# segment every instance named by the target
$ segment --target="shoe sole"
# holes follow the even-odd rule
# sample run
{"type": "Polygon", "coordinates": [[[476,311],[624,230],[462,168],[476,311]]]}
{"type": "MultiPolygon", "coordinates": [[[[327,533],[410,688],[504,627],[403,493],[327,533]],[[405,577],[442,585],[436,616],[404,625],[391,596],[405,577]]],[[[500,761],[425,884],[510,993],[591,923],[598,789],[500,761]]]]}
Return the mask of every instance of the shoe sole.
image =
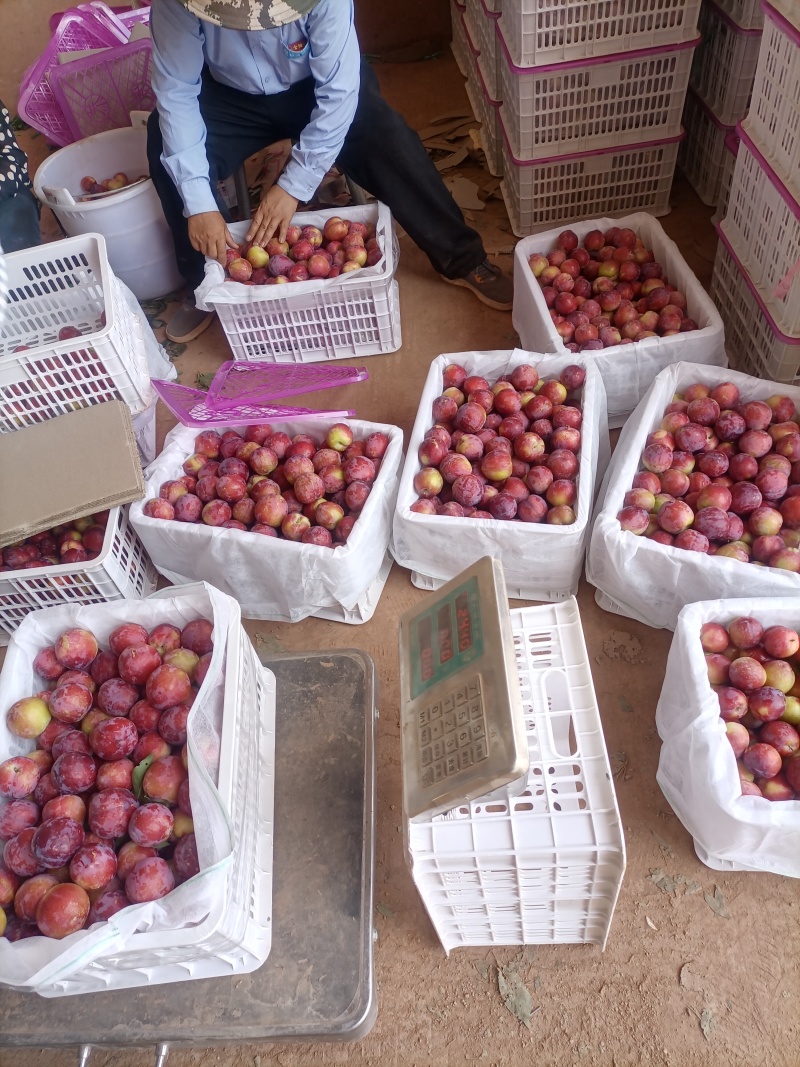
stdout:
{"type": "Polygon", "coordinates": [[[169,324],[167,327],[166,332],[167,339],[175,343],[187,343],[197,338],[209,328],[215,316],[211,313],[206,316],[198,325],[194,330],[182,335],[177,335],[171,332],[169,324]]]}
{"type": "Polygon", "coordinates": [[[466,288],[480,301],[487,306],[496,310],[503,311],[511,311],[513,307],[513,303],[502,303],[489,298],[465,280],[463,279],[451,279],[441,276],[443,280],[449,284],[466,288]]]}

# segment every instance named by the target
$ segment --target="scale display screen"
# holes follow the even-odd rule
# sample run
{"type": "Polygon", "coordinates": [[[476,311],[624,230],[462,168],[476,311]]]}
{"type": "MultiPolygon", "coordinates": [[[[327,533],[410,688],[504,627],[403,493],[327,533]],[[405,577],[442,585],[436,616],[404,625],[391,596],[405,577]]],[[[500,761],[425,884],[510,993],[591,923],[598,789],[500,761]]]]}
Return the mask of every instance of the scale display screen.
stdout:
{"type": "Polygon", "coordinates": [[[478,579],[472,577],[444,597],[436,600],[431,607],[414,618],[410,625],[411,697],[415,699],[442,681],[461,671],[481,657],[484,651],[484,639],[481,618],[478,579]]]}

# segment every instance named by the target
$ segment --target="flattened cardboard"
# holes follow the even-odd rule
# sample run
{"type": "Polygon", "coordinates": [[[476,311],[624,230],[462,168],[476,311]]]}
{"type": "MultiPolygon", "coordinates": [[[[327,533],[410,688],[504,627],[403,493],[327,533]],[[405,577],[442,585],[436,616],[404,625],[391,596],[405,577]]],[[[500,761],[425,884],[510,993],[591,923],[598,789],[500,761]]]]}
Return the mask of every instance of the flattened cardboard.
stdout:
{"type": "Polygon", "coordinates": [[[141,498],[144,494],[144,481],[129,408],[121,401],[113,400],[88,407],[12,433],[0,434],[0,482],[0,547],[11,544],[56,525],[141,498]]]}

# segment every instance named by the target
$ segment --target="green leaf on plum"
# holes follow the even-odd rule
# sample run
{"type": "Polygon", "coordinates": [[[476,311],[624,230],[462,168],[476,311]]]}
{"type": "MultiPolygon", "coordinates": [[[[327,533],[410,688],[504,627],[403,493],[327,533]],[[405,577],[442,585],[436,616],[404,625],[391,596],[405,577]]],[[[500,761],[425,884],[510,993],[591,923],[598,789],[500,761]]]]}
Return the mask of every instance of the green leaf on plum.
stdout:
{"type": "Polygon", "coordinates": [[[146,772],[154,760],[154,753],[151,753],[135,767],[132,773],[132,785],[134,794],[138,800],[141,800],[143,795],[143,779],[146,772]]]}

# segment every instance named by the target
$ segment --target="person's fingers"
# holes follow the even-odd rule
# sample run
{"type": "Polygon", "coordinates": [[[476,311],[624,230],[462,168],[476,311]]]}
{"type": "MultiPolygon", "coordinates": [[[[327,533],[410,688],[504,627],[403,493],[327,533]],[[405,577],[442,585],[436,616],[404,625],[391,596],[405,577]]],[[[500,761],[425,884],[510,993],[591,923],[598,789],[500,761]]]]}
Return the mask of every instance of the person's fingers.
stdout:
{"type": "Polygon", "coordinates": [[[279,239],[282,243],[286,240],[286,236],[290,222],[291,216],[284,215],[280,220],[279,239]]]}
{"type": "Polygon", "coordinates": [[[263,208],[259,205],[253,217],[245,239],[248,242],[253,242],[262,222],[263,214],[263,208]]]}
{"type": "Polygon", "coordinates": [[[233,249],[237,249],[239,247],[238,244],[233,237],[228,227],[226,225],[224,230],[226,247],[233,249]]]}
{"type": "Polygon", "coordinates": [[[226,241],[223,232],[217,234],[215,241],[215,249],[214,258],[224,267],[226,263],[226,241]]]}

